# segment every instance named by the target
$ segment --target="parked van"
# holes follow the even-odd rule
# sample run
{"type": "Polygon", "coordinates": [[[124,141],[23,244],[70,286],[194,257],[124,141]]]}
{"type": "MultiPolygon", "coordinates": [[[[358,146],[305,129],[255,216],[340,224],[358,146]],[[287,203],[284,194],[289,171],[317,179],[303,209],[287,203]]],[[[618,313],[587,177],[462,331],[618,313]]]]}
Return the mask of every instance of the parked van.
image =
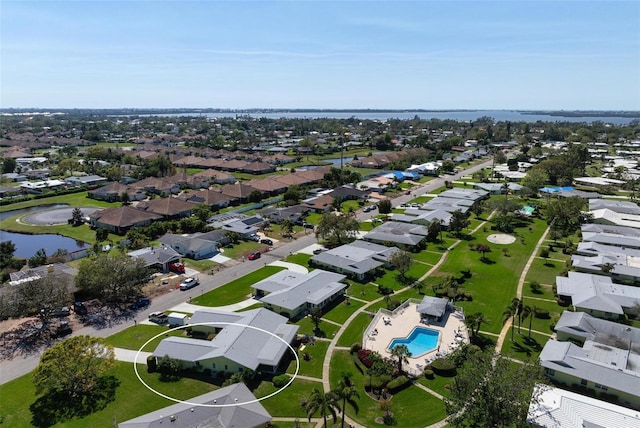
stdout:
{"type": "Polygon", "coordinates": [[[168,316],[162,312],[154,312],[149,314],[149,321],[159,324],[163,325],[167,323],[168,321],[168,316]]]}
{"type": "Polygon", "coordinates": [[[187,325],[189,320],[189,316],[186,314],[173,312],[168,315],[168,322],[170,327],[174,327],[187,325]]]}

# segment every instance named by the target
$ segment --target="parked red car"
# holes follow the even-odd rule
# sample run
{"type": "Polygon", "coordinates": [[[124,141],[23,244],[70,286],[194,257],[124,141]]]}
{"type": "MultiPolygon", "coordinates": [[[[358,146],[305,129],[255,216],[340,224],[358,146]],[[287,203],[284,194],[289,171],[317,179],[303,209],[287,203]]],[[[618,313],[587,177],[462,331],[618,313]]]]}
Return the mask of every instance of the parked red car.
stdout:
{"type": "Polygon", "coordinates": [[[247,256],[248,260],[255,260],[260,258],[261,256],[261,252],[259,251],[255,251],[253,252],[252,252],[247,256]]]}
{"type": "Polygon", "coordinates": [[[179,262],[170,262],[168,265],[168,269],[172,272],[183,274],[185,273],[185,265],[179,262]]]}

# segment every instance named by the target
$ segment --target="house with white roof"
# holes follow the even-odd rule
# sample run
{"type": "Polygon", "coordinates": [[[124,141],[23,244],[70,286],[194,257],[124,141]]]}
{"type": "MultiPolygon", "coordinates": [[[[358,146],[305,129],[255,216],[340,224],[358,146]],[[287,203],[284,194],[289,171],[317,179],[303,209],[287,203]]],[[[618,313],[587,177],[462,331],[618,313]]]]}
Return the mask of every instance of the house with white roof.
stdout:
{"type": "Polygon", "coordinates": [[[118,428],[154,428],[163,426],[174,427],[194,427],[229,428],[236,427],[251,428],[266,427],[272,418],[266,410],[244,383],[240,382],[229,386],[218,389],[196,397],[190,398],[184,402],[177,403],[118,424],[118,428]]]}
{"type": "Polygon", "coordinates": [[[352,243],[340,246],[320,253],[311,257],[310,262],[311,265],[346,275],[355,280],[362,281],[375,275],[378,270],[385,267],[390,267],[389,261],[392,255],[399,250],[395,247],[390,247],[360,240],[357,240],[352,243]]]}
{"type": "Polygon", "coordinates": [[[581,231],[583,235],[586,232],[592,232],[613,234],[623,236],[629,236],[640,237],[640,229],[630,227],[610,225],[602,224],[589,223],[581,225],[581,231]]]}
{"type": "Polygon", "coordinates": [[[297,318],[313,310],[318,309],[322,311],[333,303],[343,298],[344,291],[349,285],[341,282],[346,276],[336,273],[317,269],[307,273],[296,272],[289,270],[281,271],[253,285],[255,297],[264,304],[265,308],[293,319],[297,318]]]}
{"type": "Polygon", "coordinates": [[[589,210],[605,209],[605,208],[618,213],[640,215],[640,206],[633,202],[627,201],[616,200],[606,199],[589,199],[589,210]]]}
{"type": "Polygon", "coordinates": [[[576,271],[610,276],[614,279],[626,282],[640,282],[640,250],[631,248],[626,248],[610,245],[605,245],[594,242],[579,242],[576,252],[572,256],[572,265],[576,271]]]}
{"type": "Polygon", "coordinates": [[[585,242],[591,242],[605,245],[616,246],[624,248],[632,248],[636,249],[640,248],[640,237],[636,236],[630,236],[611,233],[603,232],[583,232],[582,239],[585,242]]]}
{"type": "Polygon", "coordinates": [[[438,197],[468,200],[473,202],[489,198],[489,192],[487,191],[477,189],[457,188],[453,188],[442,192],[438,195],[438,197]]]}
{"type": "Polygon", "coordinates": [[[634,313],[640,305],[640,288],[614,283],[610,277],[578,272],[569,272],[568,277],[556,277],[557,292],[558,296],[569,299],[577,311],[586,312],[596,317],[607,319],[617,320],[626,313],[634,313]]]}
{"type": "Polygon", "coordinates": [[[210,370],[213,377],[219,372],[234,373],[241,372],[245,369],[275,373],[289,350],[288,345],[294,342],[299,326],[287,324],[287,318],[263,308],[242,312],[230,312],[213,309],[202,309],[195,312],[190,320],[192,331],[202,337],[215,336],[210,340],[181,337],[167,337],[161,341],[152,354],[156,358],[167,356],[180,361],[183,369],[191,369],[199,371],[210,370]]]}
{"type": "Polygon", "coordinates": [[[607,208],[598,209],[590,211],[593,223],[636,228],[640,229],[640,215],[621,213],[616,212],[607,208]]]}
{"type": "Polygon", "coordinates": [[[640,410],[640,344],[638,340],[640,336],[638,329],[614,323],[604,325],[600,320],[594,322],[594,318],[579,317],[575,315],[564,316],[560,326],[561,336],[582,343],[582,347],[569,341],[550,340],[546,343],[540,355],[540,361],[546,375],[557,384],[569,386],[578,390],[582,389],[590,395],[602,395],[610,401],[616,401],[626,407],[640,410]],[[579,331],[567,335],[566,330],[579,331]]]}
{"type": "Polygon", "coordinates": [[[541,384],[537,384],[534,388],[533,396],[535,399],[531,401],[526,421],[533,427],[544,428],[594,428],[611,427],[640,428],[640,417],[637,411],[562,389],[541,384]]]}
{"type": "Polygon", "coordinates": [[[366,234],[363,238],[364,240],[385,245],[389,243],[400,248],[415,249],[419,249],[424,243],[428,234],[428,230],[425,226],[406,223],[402,223],[393,221],[389,221],[382,224],[366,234]]]}
{"type": "Polygon", "coordinates": [[[433,222],[437,222],[447,228],[452,217],[452,213],[447,211],[437,209],[435,210],[428,211],[412,209],[407,209],[404,214],[393,214],[393,221],[423,225],[428,225],[433,222]]]}

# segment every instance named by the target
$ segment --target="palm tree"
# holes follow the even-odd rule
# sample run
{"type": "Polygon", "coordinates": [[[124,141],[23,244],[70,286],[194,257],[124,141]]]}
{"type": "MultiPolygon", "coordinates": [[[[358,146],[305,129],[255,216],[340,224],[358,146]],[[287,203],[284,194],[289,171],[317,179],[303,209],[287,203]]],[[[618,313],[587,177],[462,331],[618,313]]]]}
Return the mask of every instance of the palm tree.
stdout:
{"type": "MultiPolygon", "coordinates": [[[[510,304],[503,312],[503,324],[506,324],[510,319],[515,317],[516,315],[515,308],[511,305],[510,304]]],[[[515,322],[512,322],[511,327],[511,340],[513,343],[514,339],[514,334],[515,322]]]]}
{"type": "Polygon", "coordinates": [[[518,320],[518,333],[520,333],[521,321],[522,320],[523,306],[524,306],[522,300],[516,297],[516,298],[512,299],[511,305],[514,309],[514,315],[518,320]]]}
{"type": "Polygon", "coordinates": [[[476,337],[479,333],[480,328],[482,324],[487,324],[489,323],[489,319],[482,313],[478,312],[474,314],[475,320],[475,333],[472,332],[476,337]]]}
{"type": "Polygon", "coordinates": [[[331,414],[335,422],[337,414],[336,410],[340,410],[335,393],[331,392],[325,393],[317,388],[313,388],[309,401],[306,407],[308,419],[310,420],[313,415],[319,410],[324,420],[324,427],[327,428],[327,415],[331,414]]]}
{"type": "Polygon", "coordinates": [[[468,330],[470,330],[472,335],[476,336],[475,332],[476,320],[479,313],[473,313],[466,316],[465,317],[464,322],[468,330]]]}
{"type": "Polygon", "coordinates": [[[402,374],[402,362],[408,362],[408,358],[412,356],[412,354],[406,345],[402,344],[403,345],[396,345],[391,351],[392,356],[398,358],[398,371],[402,374]]]}
{"type": "Polygon", "coordinates": [[[353,397],[360,398],[360,396],[357,390],[354,386],[351,381],[352,373],[343,373],[343,379],[339,381],[337,388],[333,392],[338,400],[342,400],[342,417],[341,428],[344,428],[344,423],[346,415],[346,405],[347,401],[353,406],[356,412],[358,412],[358,407],[357,403],[353,397]]]}
{"type": "Polygon", "coordinates": [[[290,220],[289,219],[285,219],[281,224],[281,230],[282,236],[286,236],[291,237],[293,233],[294,227],[294,223],[290,220]]]}

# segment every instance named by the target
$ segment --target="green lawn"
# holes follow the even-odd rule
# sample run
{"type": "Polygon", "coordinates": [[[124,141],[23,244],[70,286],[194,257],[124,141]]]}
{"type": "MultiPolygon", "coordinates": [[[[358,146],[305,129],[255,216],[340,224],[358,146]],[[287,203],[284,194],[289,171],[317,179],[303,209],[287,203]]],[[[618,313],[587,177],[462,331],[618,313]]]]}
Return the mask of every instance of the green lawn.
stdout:
{"type": "Polygon", "coordinates": [[[546,336],[531,332],[531,338],[528,337],[528,330],[525,328],[521,328],[521,332],[519,335],[516,328],[514,334],[514,342],[511,341],[511,334],[510,330],[505,340],[501,350],[501,354],[514,358],[522,360],[531,359],[538,359],[541,351],[545,344],[549,340],[549,336],[546,336]]]}
{"type": "Polygon", "coordinates": [[[349,347],[355,343],[362,343],[362,339],[364,332],[365,328],[369,325],[371,321],[371,317],[365,313],[361,313],[356,316],[343,333],[339,339],[337,345],[349,347]]]}
{"type": "MultiPolygon", "coordinates": [[[[161,326],[142,324],[135,325],[106,338],[107,343],[115,347],[134,350],[138,350],[143,344],[156,335],[167,331],[169,327],[161,326]]],[[[162,336],[147,345],[143,351],[151,353],[163,338],[162,336]]],[[[177,331],[168,332],[167,335],[174,336],[186,336],[184,330],[175,330],[177,331]]]]}
{"type": "MultiPolygon", "coordinates": [[[[107,404],[105,408],[82,418],[54,424],[51,426],[75,428],[96,427],[111,427],[114,419],[118,422],[123,422],[127,420],[164,407],[172,403],[150,391],[138,381],[133,370],[133,365],[129,363],[118,362],[115,368],[110,372],[120,383],[116,390],[115,400],[107,404]]],[[[0,413],[3,419],[2,426],[19,428],[32,426],[31,421],[32,415],[29,408],[36,400],[35,391],[31,379],[32,375],[28,374],[19,378],[0,386],[0,413]]],[[[159,391],[175,398],[185,400],[218,388],[215,385],[187,378],[183,378],[176,382],[168,383],[163,383],[158,380],[157,374],[148,375],[143,365],[140,374],[150,386],[159,391]]]]}
{"type": "Polygon", "coordinates": [[[554,285],[556,276],[559,276],[562,271],[566,269],[565,265],[564,263],[536,258],[532,264],[527,274],[526,281],[537,281],[542,284],[554,285]]]}
{"type": "MultiPolygon", "coordinates": [[[[95,238],[96,232],[87,225],[74,226],[66,224],[60,225],[33,225],[16,222],[16,219],[26,216],[24,214],[8,218],[0,222],[0,230],[4,230],[14,232],[33,234],[57,234],[75,239],[75,240],[85,242],[91,244],[95,243],[95,238]]],[[[117,237],[116,241],[122,239],[122,237],[117,237]]],[[[117,235],[111,235],[115,237],[117,235]]]]}
{"type": "Polygon", "coordinates": [[[432,265],[436,264],[441,258],[444,251],[440,250],[436,245],[430,245],[429,248],[418,253],[412,253],[412,256],[415,260],[431,264],[432,265]]]}
{"type": "Polygon", "coordinates": [[[66,204],[72,207],[95,207],[102,208],[120,206],[120,203],[111,203],[88,198],[86,190],[78,192],[62,195],[30,200],[2,206],[0,206],[0,212],[4,212],[26,208],[34,206],[39,206],[61,204],[66,204]]]}
{"type": "MultiPolygon", "coordinates": [[[[314,387],[322,390],[322,383],[300,379],[296,379],[292,384],[273,397],[260,401],[266,410],[274,417],[298,417],[302,419],[306,419],[306,413],[300,404],[301,400],[309,395],[314,387]]],[[[271,382],[262,382],[253,392],[257,398],[263,397],[272,393],[277,390],[271,382]]]]}
{"type": "Polygon", "coordinates": [[[205,272],[209,271],[219,265],[218,264],[208,259],[196,260],[188,259],[183,257],[183,261],[188,268],[194,269],[200,272],[205,272]]]}
{"type": "Polygon", "coordinates": [[[531,291],[530,282],[525,282],[523,289],[523,297],[532,297],[542,299],[555,300],[555,296],[553,292],[553,288],[552,285],[545,284],[541,283],[541,287],[539,293],[535,293],[531,291]]]}
{"type": "MultiPolygon", "coordinates": [[[[481,261],[481,255],[477,252],[471,251],[467,242],[463,242],[447,254],[447,258],[432,278],[443,278],[449,275],[460,278],[460,271],[464,269],[470,269],[472,276],[459,285],[472,293],[473,301],[456,302],[463,307],[466,313],[483,312],[489,319],[491,324],[483,326],[484,331],[499,333],[502,327],[502,313],[515,295],[517,283],[521,273],[536,243],[546,228],[546,224],[540,220],[536,220],[531,224],[532,232],[525,228],[516,231],[525,234],[525,245],[519,240],[513,244],[505,246],[489,244],[493,251],[486,255],[488,262],[481,261]],[[504,247],[508,248],[509,256],[504,256],[500,250],[504,247]]],[[[494,232],[490,230],[477,232],[469,243],[487,243],[486,236],[494,232]]]]}
{"type": "MultiPolygon", "coordinates": [[[[329,342],[316,340],[313,344],[306,344],[304,351],[298,352],[298,356],[300,360],[300,366],[299,375],[308,376],[320,379],[322,379],[323,361],[329,345],[329,342]],[[308,361],[304,360],[303,356],[306,353],[312,358],[308,361]]],[[[289,365],[286,372],[292,374],[295,372],[295,359],[289,365]]]]}
{"type": "Polygon", "coordinates": [[[289,256],[282,261],[293,263],[309,268],[309,264],[308,263],[312,255],[301,253],[297,253],[289,256]]]}
{"type": "Polygon", "coordinates": [[[435,375],[433,379],[428,379],[421,375],[417,380],[417,382],[446,397],[449,397],[451,394],[449,390],[446,386],[452,385],[455,380],[455,377],[446,377],[435,375]]]}
{"type": "MultiPolygon", "coordinates": [[[[252,291],[251,286],[256,283],[272,275],[277,272],[285,269],[285,268],[273,266],[266,266],[256,271],[237,279],[203,295],[193,298],[191,303],[199,305],[215,307],[216,306],[223,306],[240,302],[248,298],[252,291]]],[[[259,264],[259,261],[247,261],[247,263],[255,262],[259,264]]]]}
{"type": "Polygon", "coordinates": [[[322,317],[335,322],[344,323],[356,310],[364,305],[362,302],[350,299],[339,303],[322,316],[322,317]],[[348,305],[346,302],[348,301],[348,305]]]}
{"type": "Polygon", "coordinates": [[[251,241],[241,241],[240,243],[236,244],[232,247],[224,247],[222,254],[226,257],[237,259],[246,256],[250,253],[257,250],[261,250],[266,246],[257,242],[251,241]]]}
{"type": "Polygon", "coordinates": [[[336,325],[326,321],[321,321],[319,325],[319,332],[314,332],[314,326],[312,322],[310,317],[304,317],[293,323],[299,326],[298,334],[302,334],[311,336],[314,335],[320,337],[332,339],[338,331],[340,327],[336,325]]]}
{"type": "Polygon", "coordinates": [[[370,283],[364,283],[366,284],[348,280],[344,280],[351,285],[347,290],[347,294],[361,300],[371,301],[376,299],[382,297],[378,290],[377,286],[370,283]]]}

